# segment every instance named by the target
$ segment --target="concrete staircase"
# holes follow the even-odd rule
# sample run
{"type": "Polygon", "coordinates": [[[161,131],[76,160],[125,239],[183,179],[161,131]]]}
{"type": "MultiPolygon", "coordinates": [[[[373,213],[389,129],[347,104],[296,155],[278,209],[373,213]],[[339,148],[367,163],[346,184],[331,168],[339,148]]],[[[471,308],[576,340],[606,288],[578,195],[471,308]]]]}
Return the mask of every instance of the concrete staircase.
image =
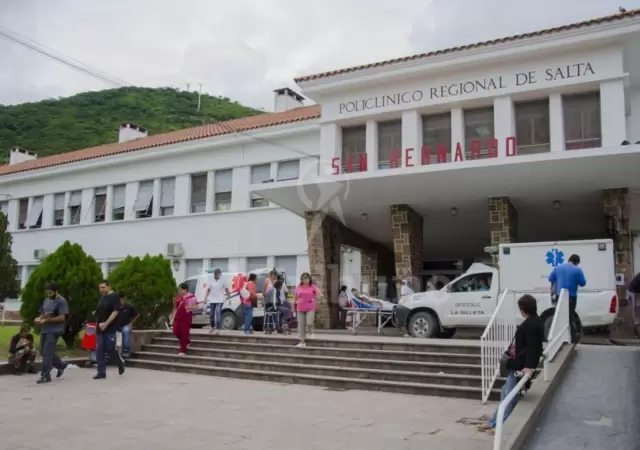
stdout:
{"type": "MultiPolygon", "coordinates": [[[[255,334],[251,336],[229,333],[214,336],[207,333],[193,333],[188,356],[177,356],[178,348],[177,341],[170,332],[159,332],[127,364],[132,367],[286,383],[317,385],[336,390],[360,389],[436,396],[466,398],[479,400],[481,396],[480,348],[475,341],[465,342],[426,340],[319,335],[308,341],[306,348],[296,348],[297,339],[289,336],[255,334]]],[[[491,399],[498,399],[503,380],[498,380],[491,399]]]]}

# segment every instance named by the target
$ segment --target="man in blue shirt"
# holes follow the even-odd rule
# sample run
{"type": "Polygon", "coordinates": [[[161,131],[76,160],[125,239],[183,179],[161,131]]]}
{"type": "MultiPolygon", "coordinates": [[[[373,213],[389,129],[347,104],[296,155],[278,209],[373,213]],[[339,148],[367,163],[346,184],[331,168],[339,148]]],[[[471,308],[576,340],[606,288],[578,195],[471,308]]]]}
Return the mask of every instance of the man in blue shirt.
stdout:
{"type": "Polygon", "coordinates": [[[572,254],[569,259],[568,263],[562,264],[555,267],[549,275],[548,280],[552,285],[555,295],[555,303],[559,297],[560,293],[562,289],[567,289],[569,294],[570,324],[574,343],[580,338],[581,325],[580,321],[575,312],[577,300],[577,295],[578,287],[584,287],[587,283],[582,269],[577,266],[580,264],[580,258],[577,254],[572,254]]]}

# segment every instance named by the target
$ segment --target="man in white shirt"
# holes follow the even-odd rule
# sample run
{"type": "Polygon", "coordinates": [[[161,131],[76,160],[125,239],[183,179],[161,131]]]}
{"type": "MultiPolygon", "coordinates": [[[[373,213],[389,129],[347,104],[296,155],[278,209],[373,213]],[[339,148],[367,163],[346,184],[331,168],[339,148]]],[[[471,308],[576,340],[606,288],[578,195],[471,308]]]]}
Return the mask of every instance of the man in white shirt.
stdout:
{"type": "Polygon", "coordinates": [[[215,269],[213,276],[209,279],[206,300],[210,307],[210,315],[211,333],[218,334],[221,327],[221,315],[224,299],[229,297],[230,293],[229,289],[221,275],[221,269],[215,269]]]}

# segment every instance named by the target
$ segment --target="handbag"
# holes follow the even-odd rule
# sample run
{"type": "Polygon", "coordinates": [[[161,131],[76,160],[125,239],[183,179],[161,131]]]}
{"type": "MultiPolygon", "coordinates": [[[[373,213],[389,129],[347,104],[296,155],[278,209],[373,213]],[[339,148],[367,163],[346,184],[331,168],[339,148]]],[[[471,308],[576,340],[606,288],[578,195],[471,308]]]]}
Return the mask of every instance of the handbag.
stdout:
{"type": "Polygon", "coordinates": [[[499,362],[499,376],[503,378],[508,376],[508,375],[513,369],[509,368],[511,362],[516,356],[512,354],[511,350],[514,345],[515,341],[515,333],[514,336],[506,351],[503,354],[499,362]]]}
{"type": "Polygon", "coordinates": [[[250,293],[247,288],[247,284],[245,283],[242,288],[240,292],[241,297],[245,300],[249,299],[250,295],[250,293]]]}

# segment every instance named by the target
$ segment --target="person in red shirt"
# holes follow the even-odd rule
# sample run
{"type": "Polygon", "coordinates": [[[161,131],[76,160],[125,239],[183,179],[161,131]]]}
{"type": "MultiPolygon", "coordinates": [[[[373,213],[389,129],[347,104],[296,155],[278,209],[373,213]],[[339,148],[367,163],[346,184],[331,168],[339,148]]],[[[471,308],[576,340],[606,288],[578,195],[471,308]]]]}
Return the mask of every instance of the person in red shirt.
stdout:
{"type": "Polygon", "coordinates": [[[188,285],[185,283],[179,284],[178,295],[175,301],[175,313],[173,319],[173,333],[178,338],[180,346],[180,351],[179,356],[184,356],[187,352],[187,348],[190,343],[190,331],[192,323],[192,312],[198,309],[198,303],[195,295],[188,291],[188,285]]]}
{"type": "Polygon", "coordinates": [[[258,296],[256,283],[257,277],[255,273],[251,273],[248,278],[245,287],[249,294],[247,298],[242,298],[242,302],[244,305],[244,323],[243,330],[245,334],[252,334],[251,327],[253,315],[253,310],[257,305],[258,296]]]}

